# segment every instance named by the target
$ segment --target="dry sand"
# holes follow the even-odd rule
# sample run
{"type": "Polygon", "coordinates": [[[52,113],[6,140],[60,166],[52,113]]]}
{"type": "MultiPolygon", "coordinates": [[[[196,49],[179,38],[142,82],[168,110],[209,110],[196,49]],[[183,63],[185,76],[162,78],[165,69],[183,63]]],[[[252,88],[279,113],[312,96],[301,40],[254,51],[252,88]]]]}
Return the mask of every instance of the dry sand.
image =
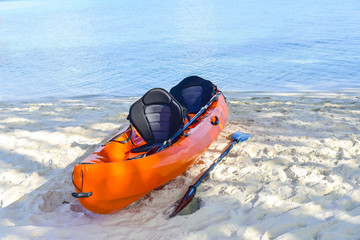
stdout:
{"type": "Polygon", "coordinates": [[[125,120],[130,105],[136,99],[102,99],[58,100],[39,102],[0,102],[0,239],[204,239],[360,239],[360,93],[326,94],[305,93],[301,94],[228,94],[229,121],[219,137],[201,159],[203,163],[195,165],[185,173],[161,188],[154,190],[143,198],[118,213],[110,215],[98,215],[85,210],[70,194],[74,191],[71,181],[72,168],[93,150],[99,144],[127,124],[125,120]],[[253,134],[252,138],[241,144],[237,144],[227,158],[213,170],[211,177],[198,188],[197,195],[200,199],[200,209],[191,214],[168,219],[166,215],[196,177],[218,157],[229,142],[229,137],[235,130],[253,134]]]}

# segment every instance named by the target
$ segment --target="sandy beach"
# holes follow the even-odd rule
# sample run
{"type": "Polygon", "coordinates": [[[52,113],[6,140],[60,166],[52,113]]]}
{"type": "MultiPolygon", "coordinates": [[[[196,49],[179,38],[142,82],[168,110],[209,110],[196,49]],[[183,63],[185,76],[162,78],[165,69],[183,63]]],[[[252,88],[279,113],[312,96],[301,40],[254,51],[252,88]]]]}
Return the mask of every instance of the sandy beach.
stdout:
{"type": "Polygon", "coordinates": [[[117,213],[110,215],[98,215],[85,210],[70,194],[74,191],[71,180],[73,166],[78,163],[109,137],[128,124],[126,118],[129,107],[137,98],[115,99],[73,99],[30,102],[0,102],[0,239],[205,239],[322,239],[360,239],[360,92],[353,93],[243,94],[228,93],[229,119],[223,131],[198,163],[185,173],[161,188],[154,190],[143,198],[117,213]],[[198,188],[197,196],[200,208],[191,214],[168,219],[167,215],[179,198],[186,192],[187,188],[221,153],[228,144],[230,135],[237,130],[254,135],[251,139],[235,146],[226,159],[212,171],[211,177],[198,188]]]}

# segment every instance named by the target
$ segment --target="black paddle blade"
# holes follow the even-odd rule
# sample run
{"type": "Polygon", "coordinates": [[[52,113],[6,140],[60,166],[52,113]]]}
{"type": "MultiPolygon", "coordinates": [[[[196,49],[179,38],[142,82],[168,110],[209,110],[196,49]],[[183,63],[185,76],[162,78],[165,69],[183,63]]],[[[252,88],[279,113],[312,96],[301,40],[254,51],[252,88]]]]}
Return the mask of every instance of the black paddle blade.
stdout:
{"type": "Polygon", "coordinates": [[[176,207],[174,211],[169,215],[169,218],[171,218],[175,216],[179,213],[191,202],[194,197],[196,193],[196,187],[192,185],[191,185],[186,193],[182,199],[176,207]]]}

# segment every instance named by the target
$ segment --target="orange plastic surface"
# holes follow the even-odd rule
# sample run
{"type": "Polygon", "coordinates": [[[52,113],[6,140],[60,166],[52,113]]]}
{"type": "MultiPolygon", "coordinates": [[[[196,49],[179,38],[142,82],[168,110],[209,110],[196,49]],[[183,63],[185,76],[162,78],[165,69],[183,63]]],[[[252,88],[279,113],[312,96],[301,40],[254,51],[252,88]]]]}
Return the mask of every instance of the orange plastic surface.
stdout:
{"type": "MultiPolygon", "coordinates": [[[[117,212],[145,195],[153,189],[165,184],[183,173],[192,165],[197,161],[219,134],[223,128],[228,118],[228,109],[223,95],[220,95],[217,101],[214,101],[205,113],[200,117],[200,121],[190,127],[186,132],[186,136],[181,136],[179,140],[171,146],[166,148],[160,152],[141,158],[132,160],[125,161],[126,159],[135,157],[139,153],[130,153],[130,149],[145,143],[136,131],[132,132],[132,140],[126,143],[112,142],[100,147],[83,161],[74,167],[73,180],[76,192],[93,192],[90,197],[78,199],[82,206],[95,213],[106,214],[117,212]],[[210,123],[217,116],[219,120],[218,124],[210,123]]],[[[130,133],[130,129],[120,137],[115,140],[119,141],[126,139],[130,133]]]]}

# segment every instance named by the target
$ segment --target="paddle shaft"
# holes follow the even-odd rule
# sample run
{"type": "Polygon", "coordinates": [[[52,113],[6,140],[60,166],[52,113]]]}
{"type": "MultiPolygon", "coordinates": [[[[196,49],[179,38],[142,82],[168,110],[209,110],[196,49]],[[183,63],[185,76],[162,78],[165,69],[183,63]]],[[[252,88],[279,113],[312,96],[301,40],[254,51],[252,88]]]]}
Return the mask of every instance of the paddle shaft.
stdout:
{"type": "Polygon", "coordinates": [[[196,188],[210,173],[219,162],[228,154],[233,147],[238,141],[234,140],[228,147],[214,163],[210,166],[192,186],[196,188]]]}
{"type": "Polygon", "coordinates": [[[236,143],[243,142],[247,140],[251,135],[237,132],[234,135],[236,134],[238,136],[234,137],[233,135],[233,142],[228,146],[217,160],[208,168],[206,172],[203,173],[196,183],[192,185],[192,186],[196,188],[210,173],[213,168],[227,155],[236,143]]]}

